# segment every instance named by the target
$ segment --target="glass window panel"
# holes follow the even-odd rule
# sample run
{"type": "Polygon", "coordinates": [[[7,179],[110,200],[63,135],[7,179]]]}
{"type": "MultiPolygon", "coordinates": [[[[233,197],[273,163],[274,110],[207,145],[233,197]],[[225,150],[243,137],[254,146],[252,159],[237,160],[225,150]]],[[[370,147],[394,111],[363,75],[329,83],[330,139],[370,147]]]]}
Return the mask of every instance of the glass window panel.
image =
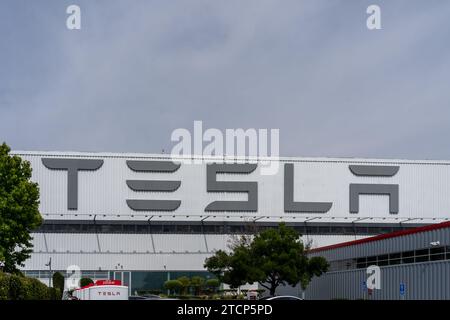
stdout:
{"type": "Polygon", "coordinates": [[[415,252],[413,251],[409,251],[407,252],[403,252],[402,255],[402,263],[414,263],[414,256],[415,252]]]}

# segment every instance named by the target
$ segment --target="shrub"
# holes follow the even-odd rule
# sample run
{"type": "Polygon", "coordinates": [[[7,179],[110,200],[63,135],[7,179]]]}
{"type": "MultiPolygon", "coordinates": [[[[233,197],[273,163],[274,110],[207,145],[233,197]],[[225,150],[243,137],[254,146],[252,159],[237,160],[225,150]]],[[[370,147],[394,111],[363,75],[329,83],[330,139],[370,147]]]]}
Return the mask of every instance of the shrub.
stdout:
{"type": "Polygon", "coordinates": [[[26,298],[26,299],[31,300],[50,300],[51,298],[51,293],[53,290],[53,288],[48,288],[47,286],[37,279],[33,278],[24,278],[27,279],[29,288],[29,292],[26,298]]]}
{"type": "Polygon", "coordinates": [[[9,278],[9,299],[12,300],[25,300],[25,299],[27,295],[26,290],[27,282],[22,277],[15,275],[10,275],[9,278]]]}
{"type": "MultiPolygon", "coordinates": [[[[53,292],[54,293],[56,293],[56,291],[59,291],[61,295],[64,290],[64,280],[65,282],[64,276],[59,272],[55,272],[57,273],[54,273],[52,278],[53,286],[54,288],[59,289],[53,292]]],[[[58,296],[60,297],[56,297],[57,299],[61,299],[62,296],[58,296]]]]}
{"type": "Polygon", "coordinates": [[[14,274],[9,274],[0,272],[0,300],[46,300],[55,299],[60,292],[53,288],[48,288],[45,284],[39,281],[38,279],[26,277],[14,274]]]}
{"type": "Polygon", "coordinates": [[[177,279],[181,284],[182,292],[183,294],[187,294],[188,289],[191,283],[191,281],[188,277],[184,276],[182,276],[177,279]]]}
{"type": "Polygon", "coordinates": [[[195,276],[191,278],[190,283],[191,287],[194,288],[195,295],[200,295],[200,291],[202,286],[204,285],[205,281],[206,280],[202,277],[198,276],[195,276]]]}
{"type": "Polygon", "coordinates": [[[94,283],[94,281],[90,278],[81,278],[80,281],[80,287],[83,287],[94,283]]]}
{"type": "Polygon", "coordinates": [[[206,287],[213,289],[211,290],[216,290],[220,285],[220,281],[218,279],[212,278],[214,279],[208,279],[206,282],[206,287]]]}
{"type": "Polygon", "coordinates": [[[5,274],[0,272],[0,300],[8,300],[9,296],[9,277],[5,274]]]}
{"type": "Polygon", "coordinates": [[[183,286],[183,284],[178,280],[169,280],[164,283],[164,288],[172,292],[178,292],[183,286]]]}
{"type": "Polygon", "coordinates": [[[50,292],[50,300],[60,300],[62,299],[62,295],[63,291],[62,291],[58,288],[49,288],[50,292]]]}

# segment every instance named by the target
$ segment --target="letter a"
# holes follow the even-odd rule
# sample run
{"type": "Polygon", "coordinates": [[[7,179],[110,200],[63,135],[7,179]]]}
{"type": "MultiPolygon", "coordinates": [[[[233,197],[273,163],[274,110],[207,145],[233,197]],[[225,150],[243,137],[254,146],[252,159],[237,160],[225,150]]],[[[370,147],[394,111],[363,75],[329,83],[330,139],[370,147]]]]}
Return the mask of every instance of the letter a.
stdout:
{"type": "Polygon", "coordinates": [[[381,10],[379,6],[377,5],[370,5],[367,9],[366,13],[371,15],[367,18],[367,19],[366,23],[369,30],[373,30],[377,29],[377,30],[381,29],[381,10]]]}
{"type": "Polygon", "coordinates": [[[70,14],[66,21],[66,25],[69,30],[75,30],[73,29],[80,30],[81,28],[81,10],[79,6],[75,5],[71,5],[67,7],[66,12],[68,14],[70,14]]]}

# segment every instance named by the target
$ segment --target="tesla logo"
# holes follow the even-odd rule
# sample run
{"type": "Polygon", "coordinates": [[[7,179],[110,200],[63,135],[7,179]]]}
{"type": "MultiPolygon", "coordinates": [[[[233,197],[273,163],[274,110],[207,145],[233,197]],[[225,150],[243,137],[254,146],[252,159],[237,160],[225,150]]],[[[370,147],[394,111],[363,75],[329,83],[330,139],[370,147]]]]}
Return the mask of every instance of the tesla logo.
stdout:
{"type": "Polygon", "coordinates": [[[103,164],[103,160],[81,159],[42,158],[42,162],[47,169],[58,170],[63,170],[67,171],[67,179],[68,183],[67,192],[68,210],[77,210],[78,206],[78,171],[85,170],[96,170],[100,168],[103,164]]]}
{"type": "MultiPolygon", "coordinates": [[[[226,177],[218,179],[218,175],[236,174],[247,175],[252,174],[258,168],[258,164],[241,163],[223,164],[214,163],[206,165],[206,193],[247,193],[247,201],[213,201],[204,207],[204,212],[258,212],[258,181],[236,181],[235,177],[230,181],[226,181],[226,177]]],[[[175,199],[167,200],[133,199],[126,199],[127,204],[133,211],[175,211],[181,206],[181,200],[177,200],[175,195],[183,181],[167,179],[157,180],[153,179],[143,180],[124,180],[128,188],[134,192],[159,193],[173,193],[175,199]]],[[[103,164],[104,160],[84,159],[50,158],[42,158],[43,165],[50,170],[58,170],[67,171],[67,210],[78,210],[78,171],[94,171],[100,169],[103,164]]],[[[349,183],[349,212],[355,214],[359,212],[360,197],[364,195],[384,195],[389,197],[389,214],[395,214],[399,213],[399,185],[390,183],[379,184],[375,183],[349,183]]],[[[284,196],[284,212],[295,213],[326,213],[333,207],[333,202],[319,201],[312,202],[304,201],[295,201],[294,196],[294,163],[284,163],[284,172],[283,188],[284,196]]],[[[125,163],[131,171],[144,173],[150,176],[155,173],[169,176],[180,169],[181,164],[169,161],[129,160],[125,163]]],[[[375,177],[383,179],[388,179],[396,175],[399,170],[399,166],[359,165],[349,165],[349,170],[355,177],[375,177]]]]}
{"type": "Polygon", "coordinates": [[[120,292],[103,291],[99,291],[98,294],[100,296],[120,296],[120,292]]]}
{"type": "MultiPolygon", "coordinates": [[[[359,213],[359,195],[389,195],[389,212],[392,214],[397,214],[399,209],[399,186],[396,184],[350,184],[350,213],[359,213]]],[[[352,173],[357,176],[378,177],[393,177],[399,170],[399,166],[379,166],[357,165],[350,165],[349,168],[352,173]]]]}
{"type": "MultiPolygon", "coordinates": [[[[134,191],[157,192],[174,192],[180,187],[181,183],[180,181],[152,180],[127,180],[126,183],[129,188],[134,191]]],[[[180,205],[182,201],[176,200],[127,200],[127,203],[130,208],[137,211],[175,211],[180,205]]],[[[127,166],[132,170],[138,172],[149,172],[147,173],[158,172],[171,173],[177,171],[181,165],[168,161],[127,161],[127,166]]]]}

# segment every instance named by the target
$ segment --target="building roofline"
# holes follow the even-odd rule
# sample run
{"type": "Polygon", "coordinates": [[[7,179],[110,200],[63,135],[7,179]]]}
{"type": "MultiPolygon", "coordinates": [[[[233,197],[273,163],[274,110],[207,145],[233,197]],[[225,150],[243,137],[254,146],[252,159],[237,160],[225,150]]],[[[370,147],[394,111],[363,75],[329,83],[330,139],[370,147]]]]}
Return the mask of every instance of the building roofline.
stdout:
{"type": "MultiPolygon", "coordinates": [[[[193,159],[209,161],[241,159],[247,159],[246,157],[228,156],[189,155],[173,156],[169,153],[140,153],[100,152],[78,151],[36,151],[12,150],[10,154],[19,156],[64,157],[74,157],[113,158],[133,158],[171,160],[193,160],[193,159]]],[[[384,158],[344,157],[298,157],[278,156],[278,157],[267,155],[269,156],[260,156],[250,157],[251,160],[277,161],[284,162],[302,162],[333,163],[347,163],[351,164],[358,163],[368,164],[419,165],[439,165],[450,166],[450,160],[422,159],[412,159],[412,160],[397,158],[384,158]]]]}
{"type": "Polygon", "coordinates": [[[336,244],[317,248],[309,250],[309,253],[313,253],[325,251],[356,245],[378,241],[393,238],[419,233],[426,232],[434,230],[446,228],[450,228],[450,221],[438,223],[410,229],[406,230],[392,232],[362,239],[346,242],[336,244]]]}

